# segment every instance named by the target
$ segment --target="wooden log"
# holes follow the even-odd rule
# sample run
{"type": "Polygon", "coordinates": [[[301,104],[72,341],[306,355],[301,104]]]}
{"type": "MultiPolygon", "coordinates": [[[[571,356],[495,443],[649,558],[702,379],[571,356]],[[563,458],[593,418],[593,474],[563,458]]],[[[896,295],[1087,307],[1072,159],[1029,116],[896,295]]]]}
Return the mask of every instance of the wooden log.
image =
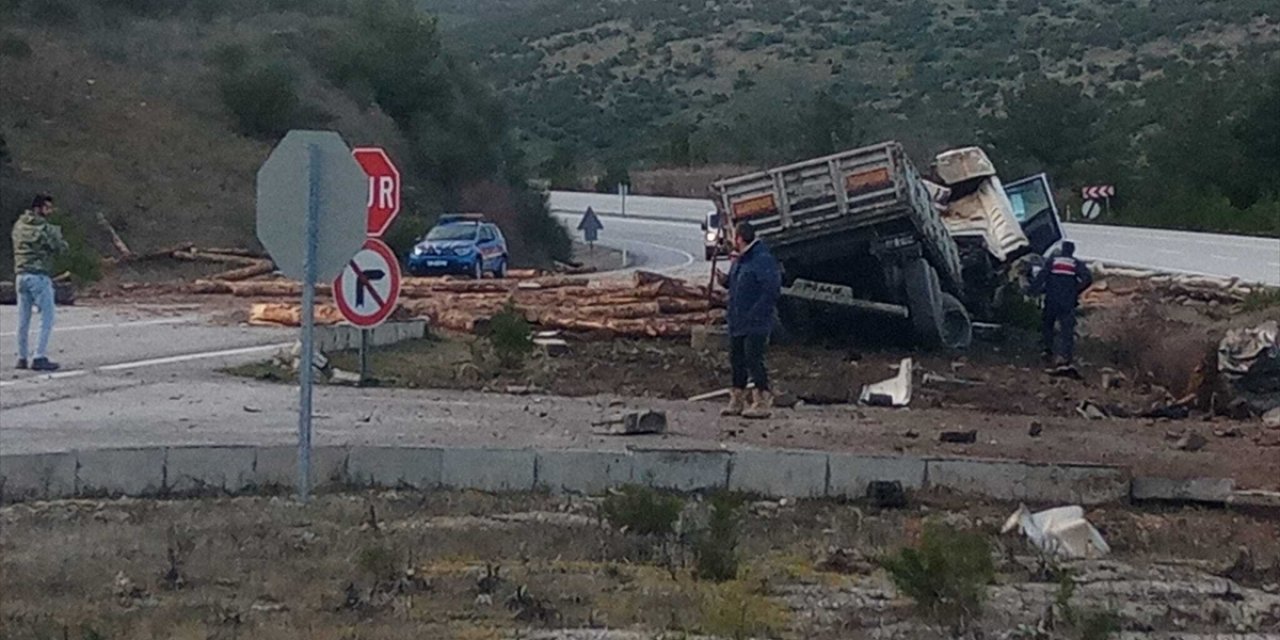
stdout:
{"type": "MultiPolygon", "coordinates": [[[[287,303],[259,303],[251,306],[249,324],[257,326],[271,326],[292,327],[301,326],[301,306],[287,303]]],[[[341,323],[344,319],[335,305],[315,305],[315,324],[320,325],[332,325],[341,323]]]]}
{"type": "Polygon", "coordinates": [[[98,222],[109,234],[112,243],[116,250],[121,254],[120,258],[126,260],[132,258],[134,254],[107,219],[103,213],[99,211],[95,214],[98,222]]]}
{"type": "Polygon", "coordinates": [[[232,288],[229,283],[224,281],[204,280],[196,280],[190,287],[190,293],[195,294],[232,294],[232,288]]]}
{"type": "Polygon", "coordinates": [[[246,280],[261,275],[265,275],[274,272],[275,268],[274,263],[269,260],[261,260],[253,264],[222,272],[211,276],[211,279],[229,282],[236,282],[246,280]]]}

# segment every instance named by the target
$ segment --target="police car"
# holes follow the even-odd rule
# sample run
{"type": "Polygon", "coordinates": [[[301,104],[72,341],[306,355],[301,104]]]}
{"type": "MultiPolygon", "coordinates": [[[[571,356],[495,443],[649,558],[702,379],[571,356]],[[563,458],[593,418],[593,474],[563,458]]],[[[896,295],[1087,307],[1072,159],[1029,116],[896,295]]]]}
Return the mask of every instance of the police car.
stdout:
{"type": "Polygon", "coordinates": [[[508,269],[509,257],[506,241],[499,228],[478,214],[445,214],[437,223],[413,248],[406,261],[408,273],[417,276],[450,274],[469,275],[479,280],[487,272],[499,278],[505,277],[508,269]]]}

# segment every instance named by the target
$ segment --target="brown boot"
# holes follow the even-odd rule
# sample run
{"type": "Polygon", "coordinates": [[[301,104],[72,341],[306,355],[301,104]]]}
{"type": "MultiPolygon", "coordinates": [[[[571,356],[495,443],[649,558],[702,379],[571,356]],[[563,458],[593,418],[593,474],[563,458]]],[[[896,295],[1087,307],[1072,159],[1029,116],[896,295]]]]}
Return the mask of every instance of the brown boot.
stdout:
{"type": "Polygon", "coordinates": [[[742,415],[746,406],[746,390],[742,389],[731,389],[729,404],[721,410],[720,415],[725,416],[738,416],[742,415]]]}
{"type": "Polygon", "coordinates": [[[755,419],[765,419],[770,417],[772,413],[773,401],[773,396],[771,392],[766,390],[753,390],[752,395],[752,402],[750,406],[741,413],[744,418],[755,419]]]}

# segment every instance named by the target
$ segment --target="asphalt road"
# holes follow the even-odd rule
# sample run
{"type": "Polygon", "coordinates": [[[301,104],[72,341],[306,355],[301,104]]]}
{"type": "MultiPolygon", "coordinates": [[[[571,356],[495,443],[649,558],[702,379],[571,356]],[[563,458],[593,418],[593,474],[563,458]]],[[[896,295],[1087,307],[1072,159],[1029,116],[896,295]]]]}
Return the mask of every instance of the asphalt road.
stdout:
{"type": "MultiPolygon", "coordinates": [[[[1097,225],[1067,224],[1064,229],[1068,237],[1078,243],[1078,252],[1082,257],[1114,264],[1171,272],[1228,277],[1280,286],[1280,239],[1097,225]]],[[[714,206],[710,200],[632,196],[627,198],[627,217],[662,219],[651,223],[654,229],[645,229],[645,223],[618,226],[611,217],[603,220],[607,230],[612,225],[616,231],[609,237],[615,241],[631,239],[632,232],[650,242],[666,237],[672,246],[689,247],[687,241],[674,239],[681,227],[672,227],[673,221],[683,221],[684,234],[695,244],[700,243],[698,227],[706,211],[714,206]]],[[[598,213],[610,216],[620,214],[620,198],[616,195],[554,191],[549,198],[552,210],[565,216],[572,212],[579,217],[589,205],[598,213]]]]}

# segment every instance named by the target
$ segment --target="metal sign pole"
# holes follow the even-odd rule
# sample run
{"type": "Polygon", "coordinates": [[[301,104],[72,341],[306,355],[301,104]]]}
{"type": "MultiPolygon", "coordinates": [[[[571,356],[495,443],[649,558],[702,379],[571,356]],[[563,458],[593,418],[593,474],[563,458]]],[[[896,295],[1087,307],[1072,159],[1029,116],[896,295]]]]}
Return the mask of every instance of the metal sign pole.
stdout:
{"type": "Polygon", "coordinates": [[[361,330],[361,336],[359,352],[360,366],[360,386],[365,385],[369,379],[369,359],[370,337],[370,329],[365,328],[361,330]]]}
{"type": "Polygon", "coordinates": [[[314,346],[313,338],[314,327],[315,282],[317,274],[316,258],[319,229],[320,186],[322,157],[318,147],[313,144],[308,146],[309,189],[307,215],[302,310],[302,327],[299,377],[300,381],[299,431],[298,454],[298,495],[301,502],[309,502],[311,471],[311,446],[314,364],[313,360],[314,346]]]}

